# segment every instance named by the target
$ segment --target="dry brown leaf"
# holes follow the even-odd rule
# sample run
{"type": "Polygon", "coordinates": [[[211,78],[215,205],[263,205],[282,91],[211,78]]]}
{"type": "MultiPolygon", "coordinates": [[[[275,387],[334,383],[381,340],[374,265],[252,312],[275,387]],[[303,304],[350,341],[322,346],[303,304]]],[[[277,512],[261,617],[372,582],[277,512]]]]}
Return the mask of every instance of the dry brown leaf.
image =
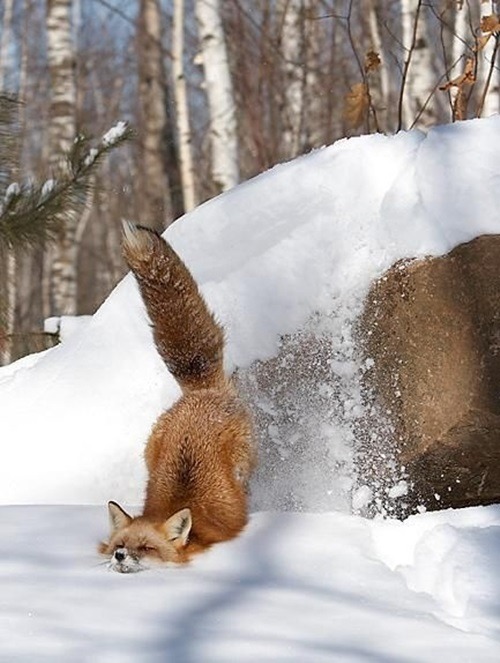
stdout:
{"type": "Polygon", "coordinates": [[[500,22],[499,17],[495,14],[490,14],[492,15],[484,16],[481,20],[480,26],[483,33],[494,33],[500,31],[500,22]]]}
{"type": "Polygon", "coordinates": [[[443,90],[447,90],[452,87],[457,87],[461,89],[465,86],[473,85],[475,82],[475,75],[474,71],[475,67],[475,58],[467,58],[464,68],[463,73],[458,76],[445,84],[438,89],[443,90]]]}
{"type": "Polygon", "coordinates": [[[356,129],[365,121],[369,105],[369,97],[367,85],[364,83],[356,83],[351,87],[344,100],[344,108],[343,115],[344,119],[350,128],[356,129]]]}
{"type": "Polygon", "coordinates": [[[371,50],[366,53],[365,58],[365,65],[364,63],[365,72],[368,73],[372,71],[376,71],[380,67],[381,63],[381,59],[378,53],[372,50],[371,50]]]}
{"type": "Polygon", "coordinates": [[[457,94],[453,104],[453,119],[459,121],[467,119],[467,104],[468,100],[465,94],[463,87],[460,87],[457,94]]]}
{"type": "Polygon", "coordinates": [[[492,33],[487,33],[487,34],[476,36],[476,41],[474,49],[477,53],[484,49],[487,43],[492,35],[492,33]]]}

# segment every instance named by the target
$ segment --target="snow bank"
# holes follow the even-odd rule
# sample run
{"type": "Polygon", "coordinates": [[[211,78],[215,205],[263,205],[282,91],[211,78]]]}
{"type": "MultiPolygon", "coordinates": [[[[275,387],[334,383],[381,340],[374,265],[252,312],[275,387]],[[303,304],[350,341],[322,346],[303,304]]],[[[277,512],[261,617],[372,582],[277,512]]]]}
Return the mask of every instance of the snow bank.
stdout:
{"type": "MultiPolygon", "coordinates": [[[[479,234],[500,232],[496,195],[500,184],[500,117],[436,128],[426,135],[413,131],[390,137],[376,135],[342,141],[274,169],[199,207],[168,230],[166,235],[191,268],[209,302],[228,331],[227,368],[238,367],[257,411],[265,410],[270,417],[255,494],[258,508],[350,509],[352,424],[360,414],[359,371],[350,331],[370,283],[399,258],[441,253],[479,234]],[[300,440],[290,435],[287,426],[272,419],[284,409],[276,389],[262,398],[251,387],[255,362],[278,355],[282,336],[303,329],[331,340],[335,354],[322,384],[307,390],[319,396],[303,402],[288,403],[290,419],[300,440]],[[278,464],[299,445],[308,450],[297,463],[290,463],[273,484],[278,464]],[[285,504],[280,497],[288,491],[291,495],[285,504]]],[[[0,435],[6,449],[0,469],[0,503],[101,503],[109,498],[140,503],[144,479],[141,452],[152,422],[178,395],[177,387],[156,355],[147,321],[134,282],[127,276],[88,323],[52,351],[0,371],[0,435]]],[[[286,369],[293,376],[293,364],[286,369]]]]}
{"type": "Polygon", "coordinates": [[[409,589],[431,595],[435,603],[434,614],[448,623],[467,631],[491,633],[498,629],[500,610],[500,595],[498,587],[498,555],[500,551],[500,510],[498,506],[444,511],[413,516],[402,522],[394,520],[376,520],[372,526],[372,535],[377,557],[391,569],[400,573],[409,589]]]}
{"type": "MultiPolygon", "coordinates": [[[[498,652],[498,582],[486,583],[496,570],[499,549],[500,511],[498,507],[418,516],[400,526],[339,514],[256,514],[239,539],[217,546],[185,568],[167,568],[127,575],[108,572],[94,552],[96,540],[106,532],[107,518],[103,507],[1,507],[0,528],[3,533],[0,561],[1,612],[0,661],[15,661],[99,663],[197,663],[303,661],[318,663],[359,663],[363,662],[434,663],[435,659],[457,663],[497,663],[498,652]],[[458,629],[451,625],[451,613],[445,612],[440,589],[453,577],[455,594],[469,603],[458,629]],[[455,544],[449,547],[449,568],[440,557],[442,547],[433,555],[424,552],[427,536],[439,537],[439,527],[455,531],[455,544]],[[432,581],[411,586],[405,575],[379,559],[391,555],[391,563],[398,563],[393,549],[406,545],[417,553],[406,559],[403,549],[400,560],[422,580],[432,581]]],[[[448,605],[455,612],[459,603],[448,605]]]]}

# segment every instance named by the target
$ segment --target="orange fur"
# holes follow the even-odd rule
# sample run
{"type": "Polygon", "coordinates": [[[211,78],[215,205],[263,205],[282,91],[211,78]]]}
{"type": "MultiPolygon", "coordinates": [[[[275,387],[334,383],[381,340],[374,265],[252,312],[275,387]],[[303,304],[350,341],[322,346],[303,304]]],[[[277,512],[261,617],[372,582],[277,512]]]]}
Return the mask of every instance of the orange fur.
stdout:
{"type": "MultiPolygon", "coordinates": [[[[212,544],[234,538],[247,523],[247,491],[249,478],[255,463],[252,426],[249,415],[223,370],[223,331],[209,311],[189,271],[171,247],[156,232],[128,225],[124,230],[123,252],[128,264],[134,273],[151,320],[156,348],[183,390],[180,400],[159,417],[152,430],[145,451],[148,479],[143,515],[132,519],[117,503],[110,502],[111,534],[109,542],[101,544],[100,553],[122,557],[140,563],[143,558],[183,563],[212,544]]],[[[116,570],[127,570],[119,560],[115,565],[116,570]]]]}

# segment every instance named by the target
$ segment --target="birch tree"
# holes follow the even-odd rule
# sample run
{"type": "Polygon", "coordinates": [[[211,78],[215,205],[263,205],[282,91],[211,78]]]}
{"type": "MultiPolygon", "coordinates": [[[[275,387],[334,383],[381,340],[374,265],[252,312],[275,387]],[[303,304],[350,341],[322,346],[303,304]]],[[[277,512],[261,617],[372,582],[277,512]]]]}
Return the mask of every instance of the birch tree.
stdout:
{"type": "Polygon", "coordinates": [[[278,0],[278,14],[282,28],[281,33],[281,49],[283,58],[284,80],[283,129],[282,141],[284,158],[291,158],[298,155],[302,151],[305,115],[305,103],[306,69],[304,58],[306,51],[304,17],[309,5],[308,0],[278,0]]]}
{"type": "MultiPolygon", "coordinates": [[[[76,134],[75,114],[76,102],[76,90],[74,74],[75,60],[72,38],[71,22],[72,0],[47,0],[46,28],[47,32],[47,55],[50,78],[50,122],[48,130],[49,160],[54,173],[67,170],[63,155],[70,153],[76,134]]],[[[57,315],[75,315],[77,308],[77,262],[78,250],[76,237],[79,218],[75,215],[68,215],[54,249],[52,264],[51,283],[53,313],[57,315]]]]}
{"type": "Polygon", "coordinates": [[[427,126],[435,122],[436,112],[434,105],[436,97],[429,98],[435,85],[434,64],[428,36],[424,12],[424,3],[420,0],[401,0],[401,17],[402,39],[405,55],[405,59],[401,89],[400,107],[402,107],[399,120],[399,128],[410,128],[418,118],[421,124],[427,126]]]}
{"type": "Polygon", "coordinates": [[[388,113],[390,102],[389,61],[382,39],[379,26],[379,18],[377,12],[376,0],[369,0],[368,9],[368,24],[372,51],[380,56],[381,61],[381,65],[378,69],[379,75],[379,97],[376,101],[377,107],[382,110],[385,120],[385,127],[388,128],[388,113]]]}
{"type": "Polygon", "coordinates": [[[139,96],[141,117],[139,131],[141,147],[142,165],[141,189],[143,196],[140,215],[143,224],[163,230],[173,218],[165,160],[165,136],[167,129],[167,104],[161,40],[162,35],[160,7],[158,0],[140,0],[138,31],[139,96]]]}
{"type": "Polygon", "coordinates": [[[179,157],[184,205],[185,211],[189,211],[195,207],[197,203],[195,183],[195,177],[192,153],[192,140],[189,115],[189,110],[184,61],[184,30],[185,4],[184,0],[174,0],[173,33],[173,65],[174,85],[177,125],[177,130],[179,138],[179,157]]]}
{"type": "Polygon", "coordinates": [[[199,35],[201,61],[203,65],[209,111],[212,178],[218,190],[225,191],[236,185],[239,180],[238,147],[236,110],[227,51],[221,16],[220,0],[196,0],[196,13],[199,35]]]}
{"type": "MultiPolygon", "coordinates": [[[[16,282],[17,261],[15,250],[8,250],[6,256],[6,295],[4,328],[5,326],[5,341],[0,347],[0,358],[2,366],[10,363],[12,355],[12,337],[15,326],[15,315],[17,295],[16,282]]],[[[6,82],[10,68],[9,47],[11,41],[12,25],[13,0],[5,0],[4,5],[0,46],[0,92],[6,88],[6,82]]]]}
{"type": "MultiPolygon", "coordinates": [[[[470,28],[467,7],[464,2],[457,2],[455,7],[454,26],[452,45],[452,67],[448,76],[452,80],[458,77],[464,71],[466,54],[468,47],[467,40],[470,35],[470,28]]],[[[461,112],[457,105],[459,102],[459,96],[463,94],[459,87],[453,85],[449,90],[453,119],[457,119],[461,114],[461,112]]]]}
{"type": "Polygon", "coordinates": [[[480,4],[481,32],[481,38],[484,44],[479,51],[479,73],[482,89],[478,112],[479,116],[487,117],[500,112],[500,75],[498,61],[498,39],[499,23],[498,12],[500,8],[495,0],[483,0],[480,4]]]}

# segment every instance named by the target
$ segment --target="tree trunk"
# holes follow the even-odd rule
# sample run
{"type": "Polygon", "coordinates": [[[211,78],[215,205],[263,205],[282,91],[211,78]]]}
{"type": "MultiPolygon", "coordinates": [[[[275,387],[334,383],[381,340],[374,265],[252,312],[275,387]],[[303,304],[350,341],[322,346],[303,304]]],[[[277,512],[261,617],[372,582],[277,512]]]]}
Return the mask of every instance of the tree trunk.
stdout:
{"type": "Polygon", "coordinates": [[[183,197],[185,211],[191,211],[197,204],[194,169],[191,148],[192,142],[186,81],[184,69],[184,14],[185,4],[184,0],[174,0],[173,37],[173,61],[174,87],[176,107],[177,127],[179,139],[179,155],[183,197]]]}
{"type": "Polygon", "coordinates": [[[3,90],[7,88],[6,84],[8,75],[10,68],[10,62],[9,47],[11,38],[12,26],[13,0],[5,0],[4,5],[2,21],[2,26],[0,46],[0,89],[3,90]]]}
{"type": "MultiPolygon", "coordinates": [[[[6,294],[5,309],[5,327],[3,331],[4,341],[0,346],[0,360],[1,365],[6,365],[10,363],[12,359],[12,338],[15,328],[15,317],[17,296],[16,279],[16,253],[12,250],[8,250],[6,257],[6,286],[5,290],[6,294]]],[[[4,7],[0,48],[0,90],[5,90],[10,67],[9,48],[12,30],[12,22],[13,0],[5,0],[4,7]]]]}
{"type": "MultiPolygon", "coordinates": [[[[492,34],[489,38],[485,46],[479,53],[479,76],[481,83],[481,98],[478,112],[478,116],[487,117],[500,112],[500,80],[497,47],[498,35],[492,34]]],[[[480,4],[480,15],[482,20],[489,16],[496,15],[498,9],[496,0],[484,0],[480,4]]],[[[481,35],[487,34],[484,30],[481,35]]]]}
{"type": "Polygon", "coordinates": [[[284,99],[282,117],[283,115],[283,158],[293,158],[301,152],[304,122],[304,109],[306,74],[304,63],[305,44],[304,23],[304,16],[305,6],[303,0],[281,0],[278,4],[278,14],[281,20],[282,29],[281,36],[281,48],[284,65],[284,99]]]}
{"type": "MultiPolygon", "coordinates": [[[[460,6],[458,2],[455,7],[454,30],[452,45],[452,68],[449,73],[448,78],[452,80],[458,77],[464,70],[467,47],[467,39],[470,34],[469,18],[467,5],[464,3],[460,6]]],[[[449,90],[453,121],[457,118],[457,98],[459,94],[459,88],[453,85],[449,90]]]]}
{"type": "MultiPolygon", "coordinates": [[[[76,99],[76,92],[74,72],[75,58],[72,40],[71,21],[72,0],[47,0],[47,16],[46,20],[47,38],[47,52],[51,86],[49,140],[49,159],[52,167],[57,170],[65,167],[62,156],[71,150],[76,133],[75,117],[76,99]]],[[[66,221],[54,250],[51,274],[52,311],[57,315],[76,315],[77,293],[77,260],[78,250],[76,238],[78,219],[76,215],[66,221]]]]}
{"type": "Polygon", "coordinates": [[[403,44],[405,51],[405,61],[407,65],[407,76],[404,82],[403,99],[403,128],[410,128],[416,123],[422,126],[428,126],[435,123],[437,116],[435,108],[435,95],[428,99],[435,85],[434,66],[428,35],[424,11],[425,7],[423,2],[415,3],[415,0],[401,0],[401,15],[403,44]]]}
{"type": "Polygon", "coordinates": [[[141,223],[161,231],[183,212],[182,195],[179,184],[178,166],[171,122],[168,111],[169,105],[163,59],[161,16],[159,0],[141,0],[140,4],[137,42],[139,61],[139,94],[141,118],[140,129],[140,139],[143,165],[141,183],[141,223]]]}
{"type": "MultiPolygon", "coordinates": [[[[376,53],[380,56],[381,62],[378,72],[378,83],[379,81],[378,97],[374,99],[374,103],[378,111],[379,121],[382,116],[381,129],[387,131],[389,126],[390,93],[389,70],[389,59],[387,54],[381,37],[379,25],[379,18],[377,12],[376,0],[370,0],[368,7],[368,24],[372,49],[376,53]]],[[[373,89],[371,93],[373,97],[373,89]]]]}
{"type": "Polygon", "coordinates": [[[236,120],[236,110],[226,45],[224,35],[219,0],[196,0],[196,11],[199,33],[201,54],[205,76],[210,119],[210,136],[212,151],[212,177],[215,185],[219,191],[225,191],[236,185],[239,179],[237,125],[236,120]]]}

